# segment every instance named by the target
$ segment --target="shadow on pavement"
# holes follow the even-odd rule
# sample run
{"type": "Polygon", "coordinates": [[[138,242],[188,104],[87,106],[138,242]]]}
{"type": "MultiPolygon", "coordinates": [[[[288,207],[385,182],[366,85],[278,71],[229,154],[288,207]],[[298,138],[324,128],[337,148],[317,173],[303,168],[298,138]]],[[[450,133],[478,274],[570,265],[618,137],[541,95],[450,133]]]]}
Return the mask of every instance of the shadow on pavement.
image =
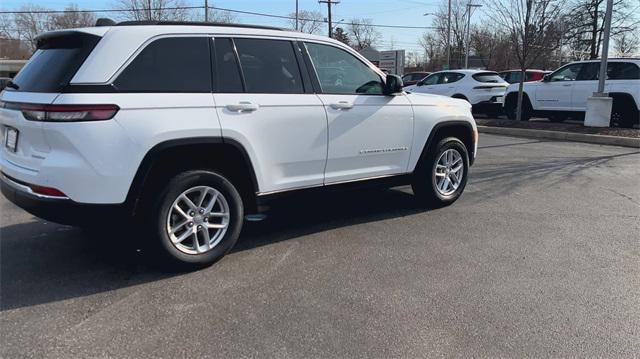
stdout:
{"type": "MultiPolygon", "coordinates": [[[[29,222],[0,227],[0,307],[2,311],[101,293],[155,281],[182,274],[161,272],[136,246],[132,240],[95,236],[76,228],[49,223],[34,219],[29,222]]],[[[233,252],[246,250],[338,227],[370,222],[422,212],[410,191],[406,193],[398,190],[380,189],[294,196],[281,203],[276,202],[267,220],[255,223],[247,223],[233,252]]]]}

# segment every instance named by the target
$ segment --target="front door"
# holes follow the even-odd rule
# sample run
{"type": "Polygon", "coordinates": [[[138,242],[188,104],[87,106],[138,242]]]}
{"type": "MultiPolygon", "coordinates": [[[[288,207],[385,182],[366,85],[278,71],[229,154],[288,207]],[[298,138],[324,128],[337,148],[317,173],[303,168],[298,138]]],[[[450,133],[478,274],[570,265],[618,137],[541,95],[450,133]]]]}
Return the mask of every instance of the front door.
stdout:
{"type": "Polygon", "coordinates": [[[330,45],[308,42],[306,47],[321,89],[318,95],[324,104],[328,119],[328,153],[325,174],[325,184],[389,175],[405,173],[407,169],[413,133],[413,112],[410,103],[405,95],[387,96],[383,94],[384,84],[380,75],[357,57],[346,50],[330,45]]]}
{"type": "Polygon", "coordinates": [[[582,63],[577,63],[568,65],[556,71],[549,76],[549,81],[541,82],[536,88],[535,98],[536,104],[535,108],[540,110],[573,111],[572,100],[572,90],[578,75],[583,65],[582,63]]]}

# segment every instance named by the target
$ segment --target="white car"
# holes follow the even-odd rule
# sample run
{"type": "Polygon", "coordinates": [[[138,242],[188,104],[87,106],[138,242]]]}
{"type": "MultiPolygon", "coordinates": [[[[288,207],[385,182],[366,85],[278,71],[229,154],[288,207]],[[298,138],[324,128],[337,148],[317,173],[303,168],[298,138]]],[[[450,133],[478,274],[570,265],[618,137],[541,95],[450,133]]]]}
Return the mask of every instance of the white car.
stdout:
{"type": "MultiPolygon", "coordinates": [[[[600,64],[600,60],[591,60],[570,63],[545,76],[541,81],[524,83],[524,97],[522,119],[527,120],[534,116],[546,117],[555,122],[559,122],[571,117],[582,119],[586,110],[587,98],[597,91],[600,64]]],[[[607,70],[607,76],[605,90],[613,99],[613,104],[611,120],[612,125],[630,127],[640,122],[639,110],[640,104],[640,59],[609,59],[607,70]]],[[[508,118],[515,119],[516,115],[518,84],[513,84],[508,88],[505,100],[504,109],[508,118]]]]}
{"type": "Polygon", "coordinates": [[[453,203],[463,192],[477,149],[477,129],[468,103],[454,99],[403,92],[399,76],[386,76],[349,46],[325,37],[262,27],[153,23],[133,23],[49,32],[37,38],[38,50],[1,96],[0,126],[4,140],[0,154],[2,192],[9,200],[37,216],[57,222],[85,226],[112,226],[149,240],[168,262],[194,267],[211,264],[228,252],[237,240],[246,214],[255,214],[266,200],[277,194],[311,188],[330,188],[349,183],[377,182],[386,185],[411,184],[419,200],[439,206],[453,203]]]}
{"type": "Polygon", "coordinates": [[[505,90],[510,85],[495,72],[476,70],[451,70],[445,71],[435,72],[412,86],[405,87],[406,91],[421,93],[428,93],[463,99],[469,102],[473,107],[473,112],[482,113],[492,117],[501,114],[505,90]]]}

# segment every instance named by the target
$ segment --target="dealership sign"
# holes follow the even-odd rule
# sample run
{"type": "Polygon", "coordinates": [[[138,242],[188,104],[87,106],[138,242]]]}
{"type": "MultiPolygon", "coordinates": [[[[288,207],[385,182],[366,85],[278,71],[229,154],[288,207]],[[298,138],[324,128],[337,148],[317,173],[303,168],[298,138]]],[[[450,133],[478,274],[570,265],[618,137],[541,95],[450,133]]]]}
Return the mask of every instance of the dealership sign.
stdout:
{"type": "Polygon", "coordinates": [[[393,50],[389,51],[384,51],[380,52],[380,55],[378,67],[386,71],[391,74],[403,75],[405,62],[405,50],[393,50]]]}

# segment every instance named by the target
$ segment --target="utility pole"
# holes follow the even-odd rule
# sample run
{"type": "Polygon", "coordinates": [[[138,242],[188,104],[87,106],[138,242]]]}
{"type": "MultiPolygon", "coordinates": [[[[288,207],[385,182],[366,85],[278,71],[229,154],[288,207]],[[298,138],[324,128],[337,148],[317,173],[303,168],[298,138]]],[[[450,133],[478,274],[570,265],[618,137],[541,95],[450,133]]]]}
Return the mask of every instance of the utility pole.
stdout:
{"type": "Polygon", "coordinates": [[[331,5],[336,5],[340,3],[339,1],[335,0],[320,0],[317,2],[322,3],[326,3],[328,7],[328,34],[331,39],[332,36],[332,22],[331,5]]]}
{"type": "Polygon", "coordinates": [[[451,48],[450,40],[451,38],[451,0],[449,0],[448,3],[448,12],[447,39],[446,43],[447,49],[447,70],[450,70],[451,64],[450,66],[451,48]]]}
{"type": "Polygon", "coordinates": [[[298,31],[299,29],[299,23],[298,25],[299,19],[299,2],[300,1],[296,0],[295,15],[295,30],[298,31]]]}
{"type": "Polygon", "coordinates": [[[205,22],[208,22],[208,0],[204,0],[204,8],[205,6],[204,18],[205,22]]]}
{"type": "Polygon", "coordinates": [[[471,9],[474,7],[482,7],[482,5],[477,4],[473,4],[470,2],[466,5],[467,7],[467,21],[466,36],[465,57],[465,69],[469,68],[468,67],[468,62],[470,46],[469,47],[470,41],[470,25],[471,9]]]}
{"type": "Polygon", "coordinates": [[[149,0],[147,1],[148,7],[148,20],[151,21],[152,19],[151,1],[152,0],[149,0]]]}

